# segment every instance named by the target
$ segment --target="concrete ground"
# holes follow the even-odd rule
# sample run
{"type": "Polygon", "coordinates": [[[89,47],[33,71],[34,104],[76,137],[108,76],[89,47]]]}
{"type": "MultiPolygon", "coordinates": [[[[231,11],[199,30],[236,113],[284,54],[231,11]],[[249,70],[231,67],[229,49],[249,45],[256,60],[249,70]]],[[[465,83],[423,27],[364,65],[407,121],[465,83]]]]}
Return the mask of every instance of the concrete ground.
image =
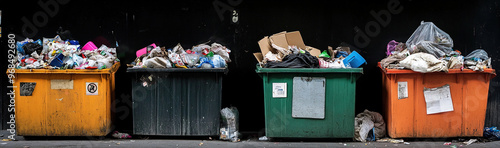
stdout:
{"type": "MultiPolygon", "coordinates": [[[[233,142],[218,140],[213,140],[206,137],[144,137],[133,137],[133,139],[115,139],[111,137],[106,137],[102,139],[98,137],[50,137],[32,138],[28,141],[21,136],[16,136],[14,141],[0,141],[0,147],[16,147],[25,148],[48,147],[59,147],[63,148],[70,147],[84,148],[91,147],[161,147],[177,148],[192,147],[200,148],[205,147],[226,147],[249,148],[268,148],[279,147],[306,148],[341,147],[347,148],[350,147],[412,147],[422,148],[437,147],[449,148],[472,147],[500,147],[500,141],[486,142],[478,142],[467,145],[459,141],[465,141],[469,140],[468,138],[442,139],[404,139],[407,144],[401,143],[396,144],[387,142],[368,142],[364,143],[360,142],[355,142],[350,139],[316,139],[304,141],[303,139],[275,139],[264,141],[259,141],[255,136],[248,139],[243,139],[239,142],[233,142]],[[448,145],[444,144],[448,142],[452,142],[448,145]]],[[[0,136],[5,140],[9,134],[7,131],[1,131],[0,136]]]]}

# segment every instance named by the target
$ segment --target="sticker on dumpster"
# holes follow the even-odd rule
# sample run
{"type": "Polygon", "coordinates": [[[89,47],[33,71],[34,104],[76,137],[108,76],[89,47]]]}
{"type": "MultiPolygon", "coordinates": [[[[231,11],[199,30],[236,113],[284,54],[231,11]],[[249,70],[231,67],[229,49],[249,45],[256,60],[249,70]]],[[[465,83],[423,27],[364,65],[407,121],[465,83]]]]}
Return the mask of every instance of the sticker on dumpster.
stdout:
{"type": "Polygon", "coordinates": [[[86,82],[86,95],[98,95],[98,83],[96,82],[86,82]]]}
{"type": "Polygon", "coordinates": [[[20,85],[20,96],[32,96],[32,94],[35,88],[36,84],[35,82],[21,82],[20,85]]]}
{"type": "Polygon", "coordinates": [[[408,87],[407,82],[398,82],[398,99],[403,99],[408,98],[408,87]]]}
{"type": "Polygon", "coordinates": [[[286,98],[287,96],[287,83],[273,83],[272,91],[273,97],[274,98],[286,98]]]}

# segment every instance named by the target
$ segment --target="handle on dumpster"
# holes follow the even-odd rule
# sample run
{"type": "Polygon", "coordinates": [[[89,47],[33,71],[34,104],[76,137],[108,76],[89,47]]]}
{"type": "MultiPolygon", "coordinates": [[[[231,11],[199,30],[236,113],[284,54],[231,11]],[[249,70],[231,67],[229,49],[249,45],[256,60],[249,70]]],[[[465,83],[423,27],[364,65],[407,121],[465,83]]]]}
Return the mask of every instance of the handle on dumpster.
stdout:
{"type": "Polygon", "coordinates": [[[119,68],[120,66],[120,62],[118,62],[114,64],[113,65],[110,70],[111,73],[115,73],[119,68]]]}

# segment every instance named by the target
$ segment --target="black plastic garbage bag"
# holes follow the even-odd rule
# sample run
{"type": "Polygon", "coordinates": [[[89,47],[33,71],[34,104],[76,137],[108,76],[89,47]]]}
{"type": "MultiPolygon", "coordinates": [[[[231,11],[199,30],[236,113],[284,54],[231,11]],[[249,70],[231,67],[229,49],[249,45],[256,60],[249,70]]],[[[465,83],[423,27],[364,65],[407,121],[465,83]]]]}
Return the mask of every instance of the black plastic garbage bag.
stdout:
{"type": "Polygon", "coordinates": [[[22,47],[27,55],[31,55],[32,53],[36,51],[38,55],[39,54],[41,53],[43,49],[42,45],[36,43],[30,42],[26,44],[22,47]]]}
{"type": "Polygon", "coordinates": [[[309,52],[305,51],[305,53],[291,54],[285,56],[281,62],[267,62],[267,65],[266,63],[265,68],[319,68],[319,61],[317,57],[311,55],[309,52]]]}

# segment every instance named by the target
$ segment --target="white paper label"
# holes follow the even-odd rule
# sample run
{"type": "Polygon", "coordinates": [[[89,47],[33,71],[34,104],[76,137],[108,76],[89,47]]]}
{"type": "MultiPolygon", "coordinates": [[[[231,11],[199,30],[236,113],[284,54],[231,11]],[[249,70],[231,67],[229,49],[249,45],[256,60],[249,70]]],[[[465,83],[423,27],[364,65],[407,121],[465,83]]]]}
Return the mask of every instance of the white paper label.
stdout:
{"type": "Polygon", "coordinates": [[[408,98],[408,87],[407,82],[398,82],[398,99],[403,99],[408,98]]]}
{"type": "Polygon", "coordinates": [[[453,111],[453,105],[451,96],[450,87],[448,84],[444,85],[444,86],[436,88],[424,88],[424,95],[426,103],[427,110],[427,114],[433,114],[437,113],[453,111]]]}
{"type": "Polygon", "coordinates": [[[98,83],[96,82],[86,82],[86,95],[98,95],[98,83]]]}
{"type": "Polygon", "coordinates": [[[273,83],[272,91],[273,97],[274,98],[286,98],[287,96],[287,83],[273,83]]]}

